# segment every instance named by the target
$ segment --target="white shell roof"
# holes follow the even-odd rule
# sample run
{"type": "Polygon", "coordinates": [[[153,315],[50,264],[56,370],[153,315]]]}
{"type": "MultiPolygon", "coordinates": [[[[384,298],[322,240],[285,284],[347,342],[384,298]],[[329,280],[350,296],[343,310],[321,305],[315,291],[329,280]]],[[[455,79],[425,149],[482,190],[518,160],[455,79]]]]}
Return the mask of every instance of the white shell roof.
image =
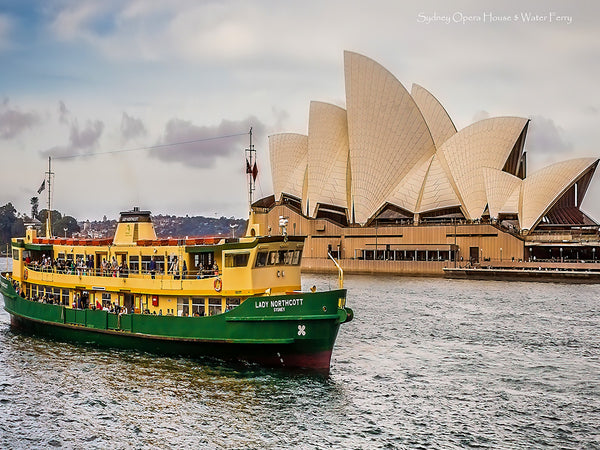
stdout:
{"type": "Polygon", "coordinates": [[[487,168],[483,168],[483,173],[490,217],[494,218],[498,217],[499,212],[508,213],[518,213],[518,203],[519,197],[518,192],[511,197],[514,192],[519,190],[521,186],[521,179],[509,173],[497,169],[487,168]],[[516,202],[513,200],[516,195],[516,202]],[[511,198],[510,202],[507,201],[511,198]]]}
{"type": "Polygon", "coordinates": [[[450,117],[442,105],[428,90],[417,84],[413,84],[411,90],[411,94],[422,114],[428,126],[436,146],[438,149],[443,143],[457,132],[456,128],[450,117]]]}
{"type": "Polygon", "coordinates": [[[461,203],[456,194],[452,186],[448,176],[442,165],[438,154],[436,154],[433,159],[425,179],[421,197],[417,210],[419,213],[461,205],[461,203]]]}
{"type": "Polygon", "coordinates": [[[424,163],[414,166],[409,173],[388,197],[386,203],[391,203],[413,213],[417,211],[418,202],[422,192],[423,184],[432,161],[434,157],[433,156],[424,162],[424,163]]]}
{"type": "Polygon", "coordinates": [[[592,175],[599,161],[593,157],[562,162],[542,169],[523,180],[502,170],[516,145],[521,151],[528,119],[515,117],[501,117],[482,120],[457,132],[445,109],[430,92],[418,85],[413,85],[411,96],[397,79],[381,65],[367,57],[353,52],[344,52],[344,64],[347,109],[320,102],[311,102],[308,135],[288,133],[269,136],[269,144],[274,191],[278,201],[284,193],[300,198],[307,215],[314,216],[318,203],[347,208],[355,223],[366,224],[387,202],[415,214],[459,206],[467,219],[479,219],[487,207],[492,218],[504,213],[518,214],[521,229],[532,229],[569,188],[585,174],[592,175]]]}
{"type": "Polygon", "coordinates": [[[310,210],[305,213],[313,217],[318,203],[334,205],[346,208],[348,183],[347,179],[347,169],[349,148],[348,141],[347,115],[345,110],[332,104],[312,101],[310,105],[308,143],[308,176],[307,199],[304,204],[308,203],[310,210]]]}
{"type": "Polygon", "coordinates": [[[308,136],[300,134],[288,133],[282,133],[269,136],[269,148],[274,191],[276,200],[280,200],[282,193],[287,193],[301,199],[303,198],[303,190],[308,158],[308,136]]]}
{"type": "Polygon", "coordinates": [[[365,56],[350,52],[344,53],[350,159],[352,179],[351,191],[355,222],[363,224],[386,202],[399,184],[415,166],[425,163],[435,152],[434,143],[426,123],[417,105],[406,89],[392,74],[379,64],[365,56]]]}
{"type": "Polygon", "coordinates": [[[519,216],[521,229],[532,229],[541,219],[554,204],[582,175],[594,166],[598,160],[594,158],[581,158],[561,162],[545,167],[528,176],[522,183],[522,208],[519,216]]]}
{"type": "Polygon", "coordinates": [[[443,156],[451,172],[463,203],[463,209],[468,219],[475,219],[481,217],[485,209],[487,202],[483,171],[484,167],[501,170],[505,163],[528,120],[524,118],[510,117],[499,117],[479,121],[461,130],[446,141],[439,150],[443,156]]]}

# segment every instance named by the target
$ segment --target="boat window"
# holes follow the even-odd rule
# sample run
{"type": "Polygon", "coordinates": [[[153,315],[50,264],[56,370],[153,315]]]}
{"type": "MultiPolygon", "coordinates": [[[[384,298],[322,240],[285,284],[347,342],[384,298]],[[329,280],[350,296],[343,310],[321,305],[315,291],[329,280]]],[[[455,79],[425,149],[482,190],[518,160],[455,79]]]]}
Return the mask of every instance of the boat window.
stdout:
{"type": "Polygon", "coordinates": [[[164,256],[154,256],[154,259],[156,264],[156,268],[158,273],[164,273],[164,256]]]}
{"type": "Polygon", "coordinates": [[[185,297],[179,297],[177,300],[177,315],[180,316],[187,317],[189,314],[189,298],[185,297]]]}
{"type": "Polygon", "coordinates": [[[62,304],[68,306],[70,302],[69,301],[69,290],[67,289],[62,289],[61,293],[62,297],[62,304]]]}
{"type": "Polygon", "coordinates": [[[279,250],[278,253],[278,264],[285,264],[287,251],[283,250],[279,250]]]}
{"type": "Polygon", "coordinates": [[[150,263],[151,259],[151,256],[142,256],[142,272],[148,272],[149,270],[150,263]]]}
{"type": "Polygon", "coordinates": [[[102,307],[105,308],[110,308],[111,306],[111,294],[106,292],[102,292],[102,307]]]}
{"type": "MultiPolygon", "coordinates": [[[[157,256],[153,256],[155,262],[156,270],[157,273],[164,273],[164,256],[157,256]]],[[[142,272],[149,272],[150,268],[150,264],[152,256],[142,256],[142,260],[141,264],[142,268],[142,272]]]]}
{"type": "Polygon", "coordinates": [[[226,310],[228,311],[240,305],[240,298],[238,297],[228,297],[226,300],[227,307],[226,310]]]}
{"type": "Polygon", "coordinates": [[[18,261],[19,259],[19,251],[15,249],[14,251],[13,249],[13,260],[18,261]]]}
{"type": "Polygon", "coordinates": [[[129,258],[129,265],[130,271],[134,272],[138,272],[139,270],[139,256],[135,255],[136,256],[132,255],[129,258]]]}
{"type": "Polygon", "coordinates": [[[220,314],[222,313],[222,307],[221,298],[209,298],[209,314],[210,316],[220,314]]]}
{"type": "MultiPolygon", "coordinates": [[[[269,265],[299,265],[301,258],[301,250],[280,250],[269,252],[267,263],[269,265]]],[[[257,256],[257,266],[259,266],[259,259],[257,256]]]]}
{"type": "Polygon", "coordinates": [[[207,270],[213,266],[214,258],[214,252],[204,252],[202,253],[198,253],[194,255],[194,265],[195,269],[199,269],[201,263],[204,270],[207,270]]]}
{"type": "Polygon", "coordinates": [[[265,266],[267,262],[268,252],[258,252],[257,254],[255,267],[263,267],[265,266]]]}
{"type": "Polygon", "coordinates": [[[66,257],[67,262],[72,262],[74,257],[73,254],[67,254],[66,257]]]}
{"type": "Polygon", "coordinates": [[[291,263],[293,265],[299,265],[301,260],[302,250],[294,250],[293,253],[293,255],[291,263]]]}
{"type": "Polygon", "coordinates": [[[205,315],[205,303],[204,298],[192,298],[192,315],[196,317],[205,315]]]}
{"type": "Polygon", "coordinates": [[[248,263],[249,257],[249,252],[245,253],[231,253],[225,255],[225,267],[246,267],[248,263]]]}
{"type": "Polygon", "coordinates": [[[279,253],[276,251],[272,251],[268,253],[270,254],[269,255],[267,263],[269,265],[274,265],[279,264],[279,253]]]}

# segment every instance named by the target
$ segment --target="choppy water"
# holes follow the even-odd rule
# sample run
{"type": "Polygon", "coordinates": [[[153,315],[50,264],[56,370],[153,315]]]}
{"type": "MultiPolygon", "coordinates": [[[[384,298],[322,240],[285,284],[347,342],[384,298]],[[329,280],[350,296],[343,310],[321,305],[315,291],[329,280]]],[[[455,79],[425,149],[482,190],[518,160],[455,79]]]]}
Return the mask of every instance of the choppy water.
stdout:
{"type": "MultiPolygon", "coordinates": [[[[326,378],[248,367],[237,367],[119,351],[103,351],[40,339],[11,332],[6,312],[0,312],[0,448],[371,448],[600,448],[600,286],[356,276],[346,278],[349,304],[355,311],[355,321],[342,327],[333,356],[331,376],[326,378]]],[[[306,286],[335,287],[336,277],[306,276],[306,286]]]]}

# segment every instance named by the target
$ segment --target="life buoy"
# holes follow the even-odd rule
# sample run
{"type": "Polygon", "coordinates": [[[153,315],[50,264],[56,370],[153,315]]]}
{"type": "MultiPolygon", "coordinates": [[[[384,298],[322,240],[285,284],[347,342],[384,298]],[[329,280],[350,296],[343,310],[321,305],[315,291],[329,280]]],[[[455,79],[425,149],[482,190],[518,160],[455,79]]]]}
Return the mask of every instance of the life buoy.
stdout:
{"type": "Polygon", "coordinates": [[[24,280],[27,280],[28,278],[28,269],[26,268],[25,267],[23,276],[24,280]]]}
{"type": "Polygon", "coordinates": [[[216,292],[220,292],[222,288],[222,282],[220,278],[216,278],[214,282],[214,288],[216,292]]]}

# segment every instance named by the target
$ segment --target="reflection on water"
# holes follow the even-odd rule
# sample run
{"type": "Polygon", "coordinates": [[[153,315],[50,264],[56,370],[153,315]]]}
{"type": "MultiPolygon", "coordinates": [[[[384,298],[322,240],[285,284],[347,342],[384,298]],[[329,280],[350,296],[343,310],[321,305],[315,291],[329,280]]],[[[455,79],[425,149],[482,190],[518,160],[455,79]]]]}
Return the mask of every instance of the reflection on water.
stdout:
{"type": "MultiPolygon", "coordinates": [[[[342,326],[334,352],[331,375],[327,378],[265,369],[117,351],[97,350],[14,333],[8,326],[8,314],[0,312],[0,448],[61,446],[68,448],[274,448],[291,447],[322,448],[381,448],[447,447],[524,448],[551,446],[574,448],[597,445],[599,418],[600,329],[599,286],[484,282],[454,280],[347,276],[348,303],[355,311],[355,321],[342,326]]],[[[322,289],[336,287],[337,277],[309,276],[304,284],[322,289]]]]}

